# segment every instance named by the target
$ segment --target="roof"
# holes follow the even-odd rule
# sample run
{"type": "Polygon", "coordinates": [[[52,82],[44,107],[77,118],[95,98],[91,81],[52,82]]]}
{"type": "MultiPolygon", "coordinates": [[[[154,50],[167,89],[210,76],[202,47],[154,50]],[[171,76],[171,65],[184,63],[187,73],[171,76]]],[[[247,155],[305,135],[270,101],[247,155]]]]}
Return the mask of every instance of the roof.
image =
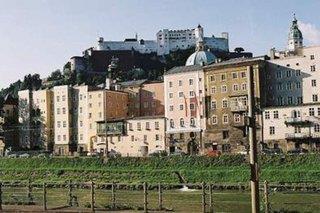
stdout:
{"type": "Polygon", "coordinates": [[[207,51],[197,51],[195,52],[189,56],[186,62],[186,66],[195,65],[207,65],[215,61],[216,59],[216,58],[211,52],[207,51]]]}
{"type": "Polygon", "coordinates": [[[118,82],[118,84],[124,87],[135,86],[139,86],[147,81],[147,79],[144,79],[140,80],[135,80],[122,82],[118,82]]]}
{"type": "Polygon", "coordinates": [[[261,56],[260,56],[249,58],[236,58],[225,61],[220,62],[205,66],[204,68],[221,67],[219,66],[233,65],[237,64],[241,65],[243,63],[255,62],[264,61],[267,59],[267,56],[265,55],[261,56]]]}
{"type": "Polygon", "coordinates": [[[202,66],[198,65],[192,65],[188,66],[181,66],[175,67],[165,72],[164,75],[176,74],[179,73],[189,72],[200,71],[202,70],[202,66]]]}

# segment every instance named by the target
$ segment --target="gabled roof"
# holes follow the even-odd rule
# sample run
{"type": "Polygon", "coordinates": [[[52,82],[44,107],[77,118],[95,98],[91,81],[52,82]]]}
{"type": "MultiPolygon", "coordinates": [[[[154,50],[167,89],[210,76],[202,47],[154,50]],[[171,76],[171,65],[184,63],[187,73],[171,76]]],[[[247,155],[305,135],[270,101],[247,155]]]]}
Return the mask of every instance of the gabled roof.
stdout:
{"type": "Polygon", "coordinates": [[[202,70],[202,66],[198,65],[191,65],[189,66],[181,66],[175,67],[165,72],[164,75],[168,75],[172,74],[181,73],[187,72],[200,71],[202,70]]]}
{"type": "Polygon", "coordinates": [[[135,86],[139,86],[147,81],[147,79],[144,79],[140,80],[136,80],[121,82],[116,83],[124,87],[135,86]]]}

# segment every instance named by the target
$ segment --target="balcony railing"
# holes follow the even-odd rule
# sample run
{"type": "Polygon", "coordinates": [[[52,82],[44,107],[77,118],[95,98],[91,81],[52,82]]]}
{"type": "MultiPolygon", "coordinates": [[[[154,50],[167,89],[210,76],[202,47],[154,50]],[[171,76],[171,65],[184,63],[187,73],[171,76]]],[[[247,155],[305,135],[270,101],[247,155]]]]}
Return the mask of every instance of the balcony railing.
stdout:
{"type": "Polygon", "coordinates": [[[236,106],[237,105],[231,105],[231,107],[230,107],[232,112],[236,112],[247,111],[248,107],[244,105],[240,105],[236,106]]]}
{"type": "Polygon", "coordinates": [[[306,118],[298,117],[289,117],[285,118],[285,123],[288,124],[293,125],[297,124],[298,125],[303,125],[311,123],[309,122],[311,121],[304,119],[306,118]]]}
{"type": "Polygon", "coordinates": [[[286,139],[305,139],[310,137],[310,133],[287,133],[286,135],[286,139]]]}

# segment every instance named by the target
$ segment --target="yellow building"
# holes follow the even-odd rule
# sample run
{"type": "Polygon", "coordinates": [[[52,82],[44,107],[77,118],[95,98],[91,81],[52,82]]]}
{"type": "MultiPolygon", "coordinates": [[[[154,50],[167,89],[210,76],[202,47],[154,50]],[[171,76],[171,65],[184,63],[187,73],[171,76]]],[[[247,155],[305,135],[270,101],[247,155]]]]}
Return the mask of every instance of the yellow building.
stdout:
{"type": "Polygon", "coordinates": [[[261,117],[261,106],[263,106],[265,102],[264,94],[261,93],[265,86],[263,81],[265,72],[265,58],[263,57],[245,59],[245,58],[234,59],[227,61],[210,65],[204,67],[205,79],[206,120],[205,147],[207,152],[214,151],[212,152],[219,151],[225,153],[234,152],[243,153],[248,150],[247,128],[246,128],[244,119],[247,114],[248,108],[248,77],[247,71],[250,66],[253,68],[254,74],[255,96],[257,113],[256,117],[256,121],[258,125],[257,133],[258,141],[262,140],[261,131],[262,124],[261,117]]]}

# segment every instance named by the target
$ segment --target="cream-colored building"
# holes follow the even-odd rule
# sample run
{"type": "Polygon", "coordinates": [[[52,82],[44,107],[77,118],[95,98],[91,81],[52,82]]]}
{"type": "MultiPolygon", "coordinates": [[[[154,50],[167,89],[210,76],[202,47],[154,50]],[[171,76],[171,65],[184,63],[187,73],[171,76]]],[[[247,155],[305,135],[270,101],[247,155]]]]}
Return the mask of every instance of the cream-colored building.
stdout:
{"type": "MultiPolygon", "coordinates": [[[[166,140],[165,133],[166,127],[165,118],[162,116],[147,116],[143,117],[136,117],[128,119],[108,121],[108,129],[113,132],[108,132],[107,145],[109,153],[117,153],[123,156],[133,156],[135,157],[148,156],[149,154],[161,151],[166,151],[166,140]]],[[[106,142],[98,143],[94,143],[94,151],[98,153],[104,153],[106,148],[106,142]]],[[[98,122],[98,133],[101,138],[105,138],[106,131],[105,128],[105,122],[98,122]]]]}
{"type": "Polygon", "coordinates": [[[297,19],[294,17],[289,33],[288,40],[288,45],[286,51],[277,51],[273,48],[270,52],[270,56],[271,60],[268,61],[266,76],[266,98],[266,104],[267,108],[264,109],[264,128],[264,142],[267,148],[275,148],[279,147],[286,151],[303,148],[307,148],[310,150],[315,150],[319,149],[318,129],[318,123],[320,104],[320,76],[318,72],[320,71],[320,46],[304,47],[302,34],[298,27],[297,19]]]}
{"type": "Polygon", "coordinates": [[[18,92],[19,100],[19,121],[21,125],[20,134],[20,147],[33,149],[38,148],[47,150],[51,151],[53,147],[53,136],[54,128],[53,130],[54,117],[52,112],[53,108],[53,92],[48,89],[43,90],[39,90],[35,91],[25,90],[18,92]]]}

